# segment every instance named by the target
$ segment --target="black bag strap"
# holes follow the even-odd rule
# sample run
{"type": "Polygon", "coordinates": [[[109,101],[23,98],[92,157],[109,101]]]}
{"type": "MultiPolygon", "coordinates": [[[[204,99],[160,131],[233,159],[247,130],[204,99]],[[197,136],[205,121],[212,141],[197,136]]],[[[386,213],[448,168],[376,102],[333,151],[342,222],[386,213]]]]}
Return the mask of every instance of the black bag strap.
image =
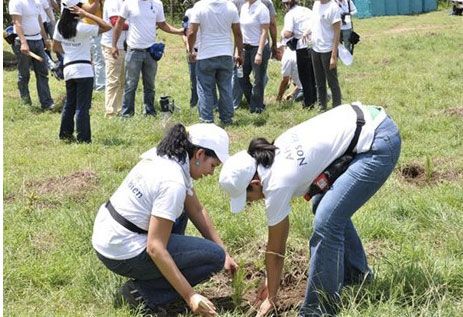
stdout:
{"type": "Polygon", "coordinates": [[[75,61],[71,61],[65,64],[64,64],[63,68],[64,68],[70,65],[75,64],[92,64],[91,61],[87,60],[73,60],[75,61]]]}
{"type": "Polygon", "coordinates": [[[351,0],[347,0],[348,5],[348,9],[350,17],[351,23],[351,30],[353,31],[354,28],[353,23],[351,12],[351,8],[350,3],[351,0]]]}
{"type": "Polygon", "coordinates": [[[126,219],[117,212],[111,202],[108,200],[105,206],[108,210],[113,218],[120,224],[127,229],[133,232],[141,234],[146,234],[149,233],[145,230],[140,228],[128,220],[126,219]]]}
{"type": "Polygon", "coordinates": [[[356,127],[353,138],[350,143],[349,146],[344,154],[345,155],[353,155],[354,153],[354,148],[356,147],[362,128],[364,124],[365,126],[365,120],[363,112],[360,108],[360,107],[354,104],[351,104],[351,105],[353,109],[356,113],[357,117],[356,123],[356,127]]]}

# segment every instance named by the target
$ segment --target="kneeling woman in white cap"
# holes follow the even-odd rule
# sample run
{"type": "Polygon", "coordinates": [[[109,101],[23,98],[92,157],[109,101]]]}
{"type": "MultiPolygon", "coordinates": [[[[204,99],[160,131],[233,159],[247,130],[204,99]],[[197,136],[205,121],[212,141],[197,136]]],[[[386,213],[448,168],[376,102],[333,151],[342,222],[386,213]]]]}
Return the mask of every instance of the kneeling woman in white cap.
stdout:
{"type": "Polygon", "coordinates": [[[195,292],[192,286],[204,281],[223,268],[229,271],[236,270],[236,264],[224,249],[223,244],[206,211],[199,201],[193,188],[192,181],[214,173],[215,168],[228,158],[229,137],[225,131],[213,124],[196,124],[186,129],[182,124],[177,124],[168,133],[157,147],[143,154],[139,163],[133,168],[120,186],[107,202],[101,206],[95,220],[92,243],[99,259],[114,273],[132,278],[122,286],[121,293],[125,300],[133,307],[143,304],[152,310],[181,298],[185,300],[193,312],[206,316],[215,316],[215,308],[209,300],[195,292]],[[183,235],[189,218],[205,239],[183,235]]]}
{"type": "Polygon", "coordinates": [[[262,316],[272,310],[277,300],[277,292],[280,282],[289,227],[289,216],[292,198],[316,194],[313,199],[314,223],[310,246],[311,255],[306,295],[298,316],[316,316],[336,314],[341,287],[372,278],[363,247],[352,222],[351,217],[384,183],[391,173],[399,157],[401,141],[398,129],[392,119],[388,117],[382,108],[356,104],[340,106],[289,129],[271,143],[262,138],[252,140],[247,151],[240,152],[231,157],[222,167],[220,181],[221,187],[231,195],[231,211],[238,212],[244,209],[247,201],[265,199],[267,222],[269,231],[266,258],[267,280],[258,293],[258,297],[262,302],[258,316],[262,316]],[[327,176],[331,186],[323,186],[327,176]],[[340,156],[346,164],[338,164],[340,156]],[[334,181],[334,174],[341,175],[334,181]],[[318,178],[321,173],[325,178],[318,178]]]}

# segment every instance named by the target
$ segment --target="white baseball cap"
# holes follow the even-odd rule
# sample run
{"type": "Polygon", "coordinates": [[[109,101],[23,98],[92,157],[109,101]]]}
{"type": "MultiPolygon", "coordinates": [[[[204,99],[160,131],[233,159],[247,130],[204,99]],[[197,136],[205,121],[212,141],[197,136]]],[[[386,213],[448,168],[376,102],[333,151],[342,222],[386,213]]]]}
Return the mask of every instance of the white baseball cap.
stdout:
{"type": "Polygon", "coordinates": [[[62,0],[62,5],[66,7],[67,8],[69,8],[73,7],[82,2],[81,0],[62,0]]]}
{"type": "Polygon", "coordinates": [[[229,158],[222,167],[219,179],[220,186],[230,195],[231,199],[230,203],[232,213],[240,213],[246,207],[246,191],[257,170],[257,163],[255,159],[245,151],[240,151],[229,158]]]}
{"type": "Polygon", "coordinates": [[[212,123],[199,123],[189,126],[187,129],[189,137],[190,142],[194,145],[209,149],[214,151],[220,161],[223,163],[228,160],[229,156],[229,138],[227,132],[223,129],[212,123]]]}

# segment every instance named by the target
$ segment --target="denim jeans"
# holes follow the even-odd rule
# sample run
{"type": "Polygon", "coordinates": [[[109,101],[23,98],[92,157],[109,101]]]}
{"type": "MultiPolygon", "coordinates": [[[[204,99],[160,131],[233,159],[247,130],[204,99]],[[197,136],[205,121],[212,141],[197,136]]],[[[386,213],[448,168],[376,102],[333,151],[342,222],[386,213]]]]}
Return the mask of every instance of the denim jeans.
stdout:
{"type": "Polygon", "coordinates": [[[326,110],[327,106],[327,91],[326,82],[328,82],[332,95],[332,102],[333,108],[341,104],[341,91],[337,75],[337,68],[329,69],[331,54],[331,52],[323,53],[319,53],[312,50],[312,63],[316,82],[318,99],[319,104],[322,110],[326,110]]]}
{"type": "Polygon", "coordinates": [[[48,72],[45,52],[43,42],[42,40],[27,40],[30,51],[42,57],[44,62],[40,62],[20,52],[20,41],[16,39],[13,46],[13,50],[17,58],[18,76],[18,87],[22,101],[30,104],[31,102],[30,94],[28,85],[30,80],[30,73],[31,63],[36,77],[36,87],[42,109],[46,109],[53,105],[53,100],[51,96],[48,80],[48,72]]]}
{"type": "Polygon", "coordinates": [[[234,113],[232,94],[232,84],[233,60],[231,56],[218,56],[196,61],[197,89],[199,100],[199,106],[198,108],[200,120],[204,122],[213,122],[214,120],[213,109],[215,104],[214,95],[217,86],[219,93],[219,98],[217,103],[220,119],[225,124],[231,124],[234,113]]]}
{"type": "Polygon", "coordinates": [[[270,56],[270,49],[267,43],[264,47],[262,54],[262,63],[259,65],[254,63],[255,57],[259,47],[254,47],[245,49],[244,56],[243,73],[242,86],[243,92],[248,103],[251,112],[262,111],[264,107],[264,99],[265,79],[268,63],[270,56]],[[251,71],[254,76],[254,85],[251,84],[250,77],[251,71]]]}
{"type": "Polygon", "coordinates": [[[103,56],[101,44],[101,34],[98,35],[91,38],[91,48],[92,62],[94,70],[95,75],[94,80],[94,86],[95,90],[99,91],[104,89],[106,84],[105,67],[105,60],[103,56]]]}
{"type": "MultiPolygon", "coordinates": [[[[201,238],[189,236],[185,236],[184,233],[188,219],[185,213],[174,224],[167,248],[175,263],[187,280],[193,286],[204,281],[223,268],[225,260],[225,252],[221,247],[212,241],[201,238]]],[[[133,278],[135,286],[145,302],[147,306],[153,309],[160,305],[166,305],[180,298],[180,296],[167,280],[163,277],[161,273],[145,250],[139,255],[133,258],[125,260],[111,260],[97,253],[98,258],[103,262],[108,269],[120,275],[133,278]]]]}
{"type": "Polygon", "coordinates": [[[233,70],[232,81],[233,106],[235,110],[236,109],[239,108],[241,101],[242,101],[243,93],[241,81],[241,78],[238,78],[237,73],[237,66],[234,66],[233,70]]]}
{"type": "Polygon", "coordinates": [[[198,103],[197,85],[196,70],[196,62],[191,63],[189,62],[188,61],[190,80],[190,87],[191,91],[190,100],[190,107],[195,107],[198,103]]]}
{"type": "Polygon", "coordinates": [[[324,314],[335,315],[337,311],[341,289],[345,285],[351,281],[358,280],[369,271],[366,256],[362,244],[353,224],[351,218],[356,211],[372,197],[385,182],[393,170],[400,154],[401,141],[398,129],[394,122],[388,116],[376,130],[371,150],[367,152],[356,155],[346,172],[337,179],[330,190],[313,202],[315,213],[313,234],[310,240],[310,251],[311,255],[305,300],[299,312],[299,316],[320,316],[324,314]]]}
{"type": "Polygon", "coordinates": [[[60,131],[59,136],[60,139],[73,139],[74,125],[74,116],[77,134],[77,142],[83,142],[90,143],[91,139],[90,118],[89,111],[92,99],[93,81],[93,77],[84,78],[70,79],[65,82],[66,86],[66,100],[62,110],[60,131]]]}
{"type": "Polygon", "coordinates": [[[352,53],[352,45],[349,40],[352,32],[352,29],[348,29],[344,30],[341,30],[341,39],[345,48],[350,52],[352,53]]]}
{"type": "Polygon", "coordinates": [[[121,115],[126,117],[133,116],[135,111],[135,95],[137,88],[140,75],[140,71],[142,73],[143,91],[144,115],[155,115],[156,113],[154,106],[155,90],[155,86],[154,86],[157,67],[157,63],[146,50],[133,49],[129,48],[125,57],[125,82],[123,102],[121,115]]]}

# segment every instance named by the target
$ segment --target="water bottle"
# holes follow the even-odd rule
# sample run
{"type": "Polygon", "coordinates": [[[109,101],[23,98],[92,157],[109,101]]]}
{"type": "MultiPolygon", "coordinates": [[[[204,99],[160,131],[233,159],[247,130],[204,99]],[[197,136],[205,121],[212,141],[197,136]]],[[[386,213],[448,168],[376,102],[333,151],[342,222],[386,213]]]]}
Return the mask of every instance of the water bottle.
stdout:
{"type": "Polygon", "coordinates": [[[238,66],[237,69],[237,77],[239,78],[243,78],[243,68],[242,66],[238,66]]]}

